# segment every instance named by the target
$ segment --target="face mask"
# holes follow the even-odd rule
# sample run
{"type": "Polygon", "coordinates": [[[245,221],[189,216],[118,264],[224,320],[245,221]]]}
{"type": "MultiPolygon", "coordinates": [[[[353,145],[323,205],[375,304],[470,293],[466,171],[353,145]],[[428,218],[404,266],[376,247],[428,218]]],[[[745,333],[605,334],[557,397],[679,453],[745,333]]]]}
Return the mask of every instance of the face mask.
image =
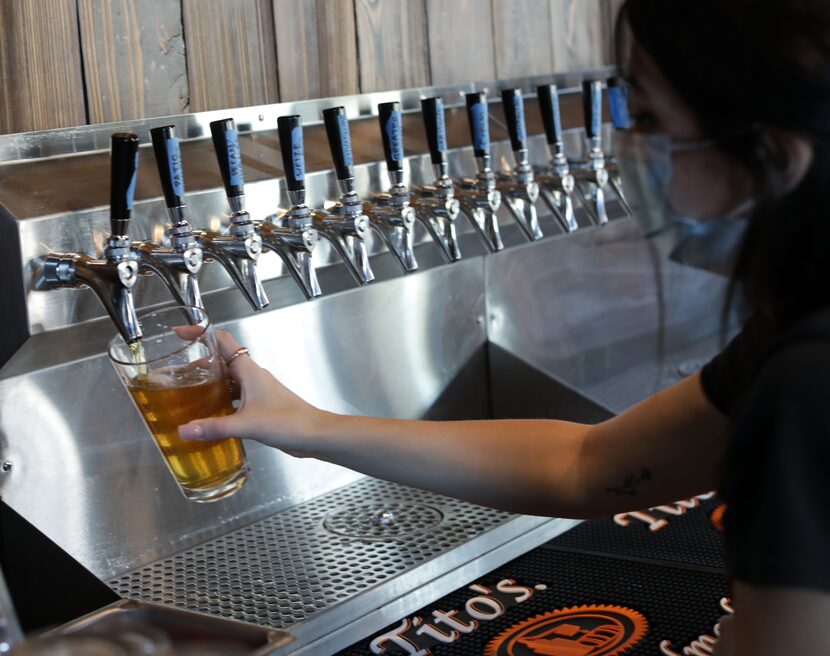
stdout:
{"type": "Polygon", "coordinates": [[[713,147],[713,142],[674,143],[668,135],[650,135],[619,130],[615,135],[615,149],[624,193],[635,220],[643,231],[644,236],[654,244],[660,254],[679,263],[726,275],[730,274],[747,225],[746,218],[754,207],[754,199],[750,199],[724,217],[701,219],[684,217],[672,209],[669,197],[673,168],[672,160],[675,153],[697,151],[713,147]]]}

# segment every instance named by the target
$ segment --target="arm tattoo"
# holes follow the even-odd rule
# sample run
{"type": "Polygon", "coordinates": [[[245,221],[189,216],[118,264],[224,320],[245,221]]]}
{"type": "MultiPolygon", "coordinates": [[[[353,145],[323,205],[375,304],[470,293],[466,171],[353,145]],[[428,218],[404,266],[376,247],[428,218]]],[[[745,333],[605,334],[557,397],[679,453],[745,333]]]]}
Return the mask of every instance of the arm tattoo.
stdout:
{"type": "Polygon", "coordinates": [[[638,486],[643,482],[653,480],[653,475],[649,469],[644,468],[640,474],[632,474],[628,475],[622,484],[616,487],[609,487],[605,489],[606,493],[618,496],[635,496],[639,493],[638,486]]]}

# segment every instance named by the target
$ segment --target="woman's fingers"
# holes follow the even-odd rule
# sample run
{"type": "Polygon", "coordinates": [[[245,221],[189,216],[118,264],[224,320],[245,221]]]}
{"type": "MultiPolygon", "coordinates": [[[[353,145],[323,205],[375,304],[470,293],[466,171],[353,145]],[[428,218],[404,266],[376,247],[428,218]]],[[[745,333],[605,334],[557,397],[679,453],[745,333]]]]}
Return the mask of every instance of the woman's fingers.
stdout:
{"type": "Polygon", "coordinates": [[[234,337],[229,333],[218,329],[215,331],[219,348],[220,354],[228,365],[228,368],[233,377],[240,379],[247,374],[251,374],[258,367],[247,353],[239,353],[241,347],[234,337]]]}
{"type": "Polygon", "coordinates": [[[215,333],[220,353],[225,360],[227,361],[241,346],[231,334],[221,329],[215,329],[215,333]]]}
{"type": "Polygon", "coordinates": [[[194,340],[200,337],[205,332],[205,328],[203,326],[195,325],[181,325],[179,326],[171,326],[172,329],[176,336],[183,340],[194,340]]]}
{"type": "Polygon", "coordinates": [[[183,425],[178,428],[179,435],[182,439],[199,441],[223,439],[229,437],[235,437],[240,431],[235,429],[235,424],[239,423],[235,419],[235,415],[228,415],[222,417],[210,418],[195,420],[183,425]]]}
{"type": "MultiPolygon", "coordinates": [[[[230,333],[220,329],[215,329],[215,334],[220,355],[225,362],[231,359],[242,347],[230,333]]],[[[187,340],[198,338],[205,330],[200,326],[188,326],[174,326],[173,330],[179,338],[187,340]]],[[[251,362],[250,358],[246,353],[233,359],[230,367],[233,372],[233,366],[242,359],[246,359],[251,362]]]]}

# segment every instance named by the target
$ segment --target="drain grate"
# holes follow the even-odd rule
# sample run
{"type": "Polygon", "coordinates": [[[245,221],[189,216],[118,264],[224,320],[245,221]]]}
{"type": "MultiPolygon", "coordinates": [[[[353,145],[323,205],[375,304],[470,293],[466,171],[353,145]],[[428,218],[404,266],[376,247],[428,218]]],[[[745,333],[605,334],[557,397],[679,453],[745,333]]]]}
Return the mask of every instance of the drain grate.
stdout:
{"type": "Polygon", "coordinates": [[[350,485],[109,581],[109,585],[120,595],[275,628],[287,628],[448,551],[515,517],[511,514],[479,507],[460,501],[366,477],[350,485]]]}
{"type": "Polygon", "coordinates": [[[440,510],[423,504],[410,504],[386,503],[381,506],[365,505],[350,507],[330,513],[324,521],[324,527],[332,533],[347,537],[370,539],[385,539],[408,535],[415,532],[432,530],[442,521],[443,516],[440,510]]]}

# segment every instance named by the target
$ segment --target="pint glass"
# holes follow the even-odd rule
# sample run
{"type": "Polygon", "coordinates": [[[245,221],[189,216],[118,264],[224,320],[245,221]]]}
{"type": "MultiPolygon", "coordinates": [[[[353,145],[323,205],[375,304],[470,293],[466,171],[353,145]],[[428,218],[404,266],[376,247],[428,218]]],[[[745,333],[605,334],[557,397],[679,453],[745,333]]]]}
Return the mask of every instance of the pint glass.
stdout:
{"type": "Polygon", "coordinates": [[[208,441],[183,441],[178,436],[177,427],[194,419],[227,415],[234,412],[224,361],[219,353],[215,335],[206,312],[197,307],[179,306],[138,314],[143,338],[129,345],[119,333],[110,342],[109,357],[150,431],[169,469],[186,498],[199,502],[213,501],[226,497],[242,487],[247,479],[248,471],[242,442],[236,438],[208,441]]]}

